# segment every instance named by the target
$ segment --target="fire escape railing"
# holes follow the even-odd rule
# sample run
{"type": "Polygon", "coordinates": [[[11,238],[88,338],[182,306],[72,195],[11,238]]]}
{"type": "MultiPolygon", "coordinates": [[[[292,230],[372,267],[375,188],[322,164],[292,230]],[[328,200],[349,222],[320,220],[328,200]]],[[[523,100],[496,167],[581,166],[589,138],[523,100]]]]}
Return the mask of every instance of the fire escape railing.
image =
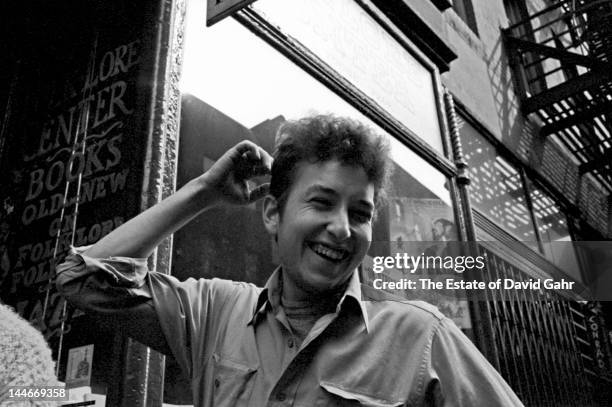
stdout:
{"type": "Polygon", "coordinates": [[[523,113],[537,115],[544,124],[540,134],[545,137],[555,134],[558,139],[580,162],[580,174],[591,173],[608,191],[612,192],[612,0],[561,0],[502,31],[523,113]]]}

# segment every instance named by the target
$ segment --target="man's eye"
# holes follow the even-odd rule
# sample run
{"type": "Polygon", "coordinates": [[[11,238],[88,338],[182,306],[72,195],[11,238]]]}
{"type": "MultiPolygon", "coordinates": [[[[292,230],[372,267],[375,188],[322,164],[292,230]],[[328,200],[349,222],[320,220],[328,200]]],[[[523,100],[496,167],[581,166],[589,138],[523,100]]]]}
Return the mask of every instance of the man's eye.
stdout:
{"type": "Polygon", "coordinates": [[[370,213],[358,211],[356,211],[351,213],[354,220],[361,223],[365,223],[371,221],[372,217],[370,213]]]}
{"type": "Polygon", "coordinates": [[[310,201],[315,204],[321,206],[331,206],[332,204],[333,203],[329,200],[324,198],[312,198],[310,201]]]}

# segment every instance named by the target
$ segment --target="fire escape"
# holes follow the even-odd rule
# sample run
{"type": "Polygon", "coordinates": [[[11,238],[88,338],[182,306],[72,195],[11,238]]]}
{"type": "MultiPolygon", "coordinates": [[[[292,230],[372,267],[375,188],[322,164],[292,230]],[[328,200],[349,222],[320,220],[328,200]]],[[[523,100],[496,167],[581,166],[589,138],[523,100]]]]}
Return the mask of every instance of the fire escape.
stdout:
{"type": "Polygon", "coordinates": [[[574,155],[578,162],[580,175],[591,174],[608,192],[612,192],[612,0],[561,0],[504,30],[504,37],[524,115],[537,115],[543,124],[541,137],[556,137],[561,144],[574,155]]]}

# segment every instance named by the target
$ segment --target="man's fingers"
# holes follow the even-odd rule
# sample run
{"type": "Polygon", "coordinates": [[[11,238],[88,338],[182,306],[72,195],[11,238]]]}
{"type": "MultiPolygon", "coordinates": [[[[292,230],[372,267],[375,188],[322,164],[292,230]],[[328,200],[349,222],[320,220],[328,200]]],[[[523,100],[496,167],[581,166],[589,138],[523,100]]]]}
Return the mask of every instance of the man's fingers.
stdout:
{"type": "Polygon", "coordinates": [[[259,160],[259,155],[258,150],[261,148],[252,142],[247,140],[244,140],[237,144],[234,148],[237,153],[237,156],[242,156],[246,154],[252,154],[254,158],[258,158],[259,160]]]}
{"type": "Polygon", "coordinates": [[[237,153],[236,158],[241,157],[245,157],[250,160],[259,161],[265,166],[270,169],[273,161],[272,157],[265,150],[254,143],[248,140],[244,140],[235,146],[235,150],[237,153]]]}
{"type": "Polygon", "coordinates": [[[258,154],[257,160],[253,162],[253,175],[264,175],[270,173],[272,165],[273,160],[271,156],[267,152],[261,148],[258,148],[257,152],[258,154]]]}
{"type": "Polygon", "coordinates": [[[264,149],[249,141],[244,141],[235,146],[234,151],[235,152],[232,156],[235,168],[235,173],[238,179],[249,179],[252,177],[260,175],[265,175],[270,173],[273,160],[271,156],[264,149]]]}
{"type": "Polygon", "coordinates": [[[253,172],[255,176],[264,175],[270,174],[271,170],[271,167],[262,162],[260,163],[259,163],[253,168],[253,172]]]}
{"type": "Polygon", "coordinates": [[[269,183],[264,183],[251,190],[248,196],[249,197],[248,199],[249,203],[255,202],[256,201],[262,198],[268,194],[270,185],[269,183]]]}
{"type": "Polygon", "coordinates": [[[265,150],[261,149],[261,162],[263,167],[267,169],[267,172],[270,172],[272,167],[273,161],[272,155],[268,154],[265,150]]]}
{"type": "Polygon", "coordinates": [[[258,150],[258,149],[252,151],[250,150],[242,154],[242,157],[247,160],[254,162],[259,162],[260,160],[260,154],[258,150]]]}

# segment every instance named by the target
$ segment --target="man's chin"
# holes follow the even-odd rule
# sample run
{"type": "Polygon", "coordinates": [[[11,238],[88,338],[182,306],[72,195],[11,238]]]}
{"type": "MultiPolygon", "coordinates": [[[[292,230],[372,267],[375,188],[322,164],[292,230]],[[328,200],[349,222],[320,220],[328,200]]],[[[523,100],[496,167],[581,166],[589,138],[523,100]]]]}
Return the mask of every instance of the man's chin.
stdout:
{"type": "Polygon", "coordinates": [[[352,270],[343,273],[342,278],[334,279],[333,280],[326,278],[317,279],[309,282],[308,287],[305,291],[312,295],[325,295],[330,293],[334,293],[345,289],[349,281],[352,274],[352,270]]]}

